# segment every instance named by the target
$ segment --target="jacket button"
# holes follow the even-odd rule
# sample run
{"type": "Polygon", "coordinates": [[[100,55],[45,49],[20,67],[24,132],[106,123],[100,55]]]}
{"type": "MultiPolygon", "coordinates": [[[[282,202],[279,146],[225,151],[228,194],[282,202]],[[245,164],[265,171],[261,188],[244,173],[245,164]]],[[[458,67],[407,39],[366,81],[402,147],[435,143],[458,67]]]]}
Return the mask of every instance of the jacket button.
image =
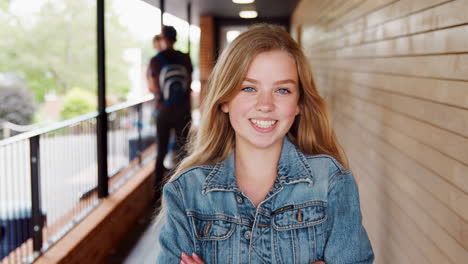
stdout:
{"type": "Polygon", "coordinates": [[[236,195],[236,199],[239,204],[242,204],[244,200],[243,199],[240,195],[236,195]]]}
{"type": "Polygon", "coordinates": [[[244,233],[244,237],[246,240],[250,240],[251,238],[251,231],[249,230],[244,233]]]}

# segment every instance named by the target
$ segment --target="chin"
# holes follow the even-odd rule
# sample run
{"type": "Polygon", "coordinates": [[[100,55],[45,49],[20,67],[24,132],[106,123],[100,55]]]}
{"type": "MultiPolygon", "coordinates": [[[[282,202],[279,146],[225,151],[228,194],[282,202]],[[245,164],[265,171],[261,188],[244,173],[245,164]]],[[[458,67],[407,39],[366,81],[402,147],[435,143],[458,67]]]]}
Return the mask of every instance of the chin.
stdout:
{"type": "Polygon", "coordinates": [[[263,137],[255,138],[258,140],[249,140],[250,145],[258,149],[267,149],[272,147],[278,144],[280,144],[282,145],[283,136],[276,136],[274,137],[268,137],[270,138],[263,137]]]}

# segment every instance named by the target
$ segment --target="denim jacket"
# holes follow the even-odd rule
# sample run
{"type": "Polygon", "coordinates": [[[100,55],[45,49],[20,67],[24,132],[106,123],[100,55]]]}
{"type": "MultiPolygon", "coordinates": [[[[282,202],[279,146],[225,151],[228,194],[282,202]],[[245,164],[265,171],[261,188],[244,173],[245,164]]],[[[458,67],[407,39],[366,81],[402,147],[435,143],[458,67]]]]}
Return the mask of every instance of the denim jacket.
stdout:
{"type": "Polygon", "coordinates": [[[207,264],[216,263],[228,264],[253,263],[289,263],[306,264],[321,260],[328,264],[351,263],[372,263],[374,259],[372,247],[362,223],[358,189],[352,174],[333,158],[327,155],[305,155],[285,137],[283,144],[274,185],[264,200],[256,208],[238,187],[235,176],[233,151],[226,160],[217,164],[199,166],[186,170],[175,180],[165,185],[163,192],[167,207],[167,214],[159,235],[159,248],[157,263],[180,263],[180,256],[183,251],[190,255],[195,251],[207,264]]]}

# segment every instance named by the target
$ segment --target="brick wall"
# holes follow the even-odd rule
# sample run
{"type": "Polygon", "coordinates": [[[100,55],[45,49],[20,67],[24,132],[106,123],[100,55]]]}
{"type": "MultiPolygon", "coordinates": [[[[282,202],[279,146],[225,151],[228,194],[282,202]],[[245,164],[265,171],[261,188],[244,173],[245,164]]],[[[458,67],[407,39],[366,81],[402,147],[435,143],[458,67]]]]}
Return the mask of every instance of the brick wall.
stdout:
{"type": "Polygon", "coordinates": [[[200,28],[201,32],[200,43],[200,77],[201,87],[200,102],[202,102],[206,92],[205,88],[206,82],[214,66],[215,60],[215,24],[214,17],[210,16],[200,16],[200,28]]]}

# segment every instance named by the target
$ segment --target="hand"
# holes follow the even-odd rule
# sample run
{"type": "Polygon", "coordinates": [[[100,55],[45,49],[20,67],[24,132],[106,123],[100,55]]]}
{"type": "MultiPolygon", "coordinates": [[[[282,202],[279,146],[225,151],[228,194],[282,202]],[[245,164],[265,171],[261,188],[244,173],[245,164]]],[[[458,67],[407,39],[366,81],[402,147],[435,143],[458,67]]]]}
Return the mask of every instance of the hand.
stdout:
{"type": "Polygon", "coordinates": [[[196,254],[194,253],[192,253],[192,256],[187,255],[186,253],[182,253],[181,256],[181,260],[180,264],[204,264],[203,260],[196,254]]]}

